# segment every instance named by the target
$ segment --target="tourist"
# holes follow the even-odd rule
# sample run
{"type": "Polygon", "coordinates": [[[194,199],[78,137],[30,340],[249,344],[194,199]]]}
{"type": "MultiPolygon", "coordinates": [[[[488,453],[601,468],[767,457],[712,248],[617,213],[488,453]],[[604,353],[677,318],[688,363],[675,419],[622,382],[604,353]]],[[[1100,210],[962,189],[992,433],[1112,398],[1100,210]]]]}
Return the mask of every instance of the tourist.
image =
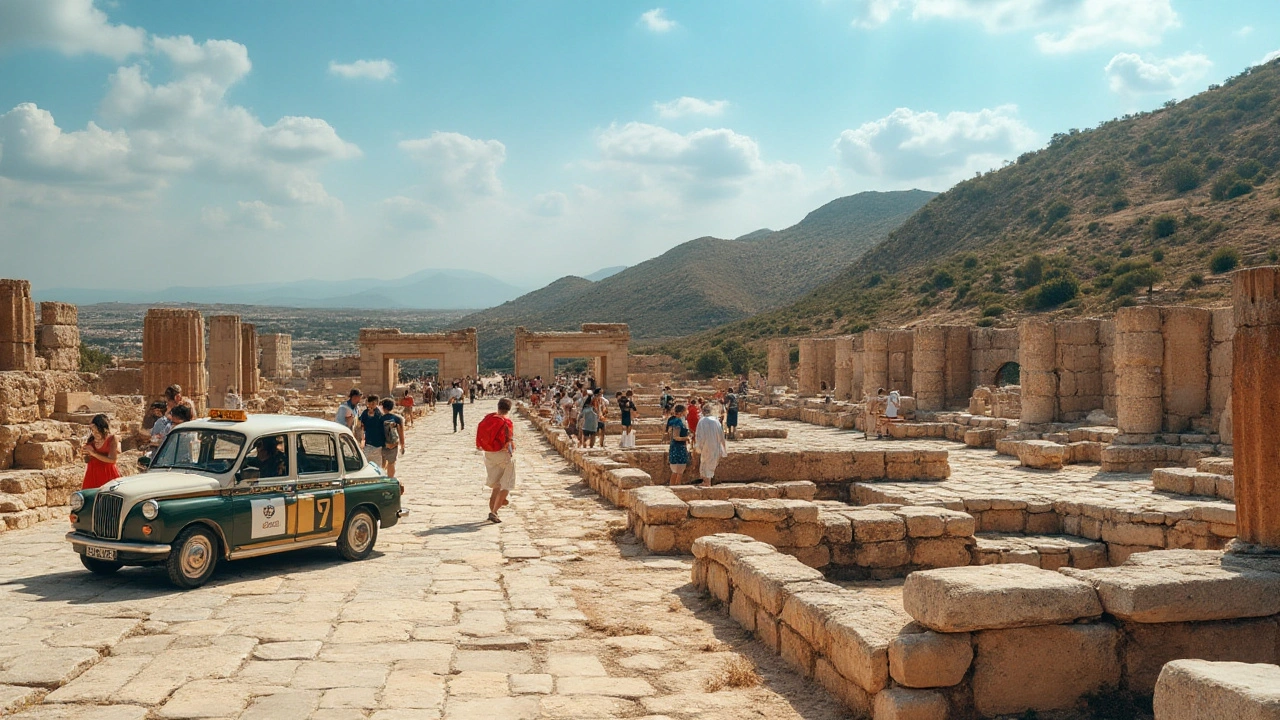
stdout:
{"type": "Polygon", "coordinates": [[[581,444],[587,447],[594,447],[596,435],[600,427],[600,422],[597,410],[598,404],[594,400],[584,405],[579,420],[581,444]]]}
{"type": "Polygon", "coordinates": [[[739,394],[730,391],[725,395],[725,425],[729,439],[736,439],[736,431],[738,423],[739,413],[739,394]]]}
{"type": "MultiPolygon", "coordinates": [[[[621,417],[622,432],[624,436],[631,436],[634,432],[632,428],[635,417],[638,413],[636,404],[634,403],[632,390],[628,390],[625,394],[619,392],[616,397],[621,417]]],[[[628,445],[634,447],[634,436],[627,440],[628,445]]]]}
{"type": "Polygon", "coordinates": [[[436,400],[435,393],[435,388],[433,383],[429,378],[424,385],[423,399],[428,411],[434,410],[436,400]]]}
{"type": "Polygon", "coordinates": [[[714,474],[719,462],[728,453],[722,425],[712,408],[703,408],[707,411],[702,417],[695,431],[694,449],[699,458],[699,473],[702,479],[704,487],[710,487],[713,483],[714,474]]]}
{"type": "Polygon", "coordinates": [[[514,424],[508,416],[512,406],[511,400],[504,397],[499,400],[497,412],[486,415],[477,427],[476,445],[484,454],[487,477],[485,485],[491,489],[488,520],[493,523],[500,523],[499,510],[508,504],[508,495],[514,489],[516,480],[514,454],[514,424]]]}
{"type": "Polygon", "coordinates": [[[414,419],[414,399],[410,391],[406,390],[400,403],[404,414],[404,419],[407,426],[412,426],[414,419]]]}
{"type": "Polygon", "coordinates": [[[701,405],[699,397],[693,394],[690,398],[687,408],[687,425],[691,430],[695,439],[696,439],[697,426],[701,415],[701,405]]]}
{"type": "Polygon", "coordinates": [[[458,381],[454,381],[448,395],[448,400],[452,410],[453,430],[456,434],[459,428],[459,424],[465,431],[463,392],[458,381]]]}
{"type": "Polygon", "coordinates": [[[606,423],[608,416],[608,407],[609,403],[602,388],[597,388],[594,394],[593,399],[598,420],[598,435],[601,448],[605,448],[605,433],[606,423]]]}
{"type": "Polygon", "coordinates": [[[378,405],[378,396],[369,394],[365,410],[359,415],[360,433],[362,440],[365,457],[380,465],[382,464],[382,453],[385,443],[380,407],[378,405]]]}
{"type": "Polygon", "coordinates": [[[566,397],[567,403],[562,403],[564,415],[564,428],[569,438],[576,444],[581,445],[581,438],[579,420],[581,412],[581,407],[576,401],[574,397],[566,397]]]}
{"type": "Polygon", "coordinates": [[[476,397],[476,383],[474,380],[468,379],[468,386],[469,400],[470,404],[474,404],[476,397]]]}
{"type": "Polygon", "coordinates": [[[875,432],[878,440],[883,437],[884,424],[883,417],[886,398],[885,390],[882,386],[876,392],[875,396],[868,396],[865,402],[865,411],[867,416],[865,423],[864,439],[869,439],[870,432],[875,432]]]}
{"type": "Polygon", "coordinates": [[[177,384],[172,384],[165,389],[164,393],[168,409],[171,410],[178,405],[184,405],[190,408],[194,418],[195,412],[195,405],[190,399],[183,396],[181,386],[177,384]]]}
{"type": "Polygon", "coordinates": [[[288,464],[286,454],[281,450],[281,446],[284,441],[284,435],[261,437],[256,444],[256,462],[260,478],[288,477],[288,464]]]}
{"type": "Polygon", "coordinates": [[[229,389],[225,395],[223,407],[227,409],[240,410],[244,409],[244,404],[242,399],[235,389],[229,389]]]}
{"type": "Polygon", "coordinates": [[[675,403],[675,399],[671,394],[671,388],[668,386],[664,386],[663,392],[660,398],[660,404],[665,418],[669,418],[672,413],[672,409],[675,403]]]}
{"type": "Polygon", "coordinates": [[[148,455],[154,453],[159,447],[164,438],[168,433],[172,426],[167,414],[167,405],[165,401],[156,401],[151,404],[147,419],[144,420],[143,427],[147,429],[150,434],[148,455]]]}
{"type": "Polygon", "coordinates": [[[117,437],[111,433],[108,417],[104,414],[98,414],[93,417],[90,424],[91,434],[81,448],[81,452],[87,464],[82,484],[82,489],[96,489],[121,476],[117,463],[119,444],[117,437]]]}
{"type": "Polygon", "coordinates": [[[683,475],[690,461],[688,444],[690,433],[689,428],[685,421],[686,409],[684,405],[678,403],[672,410],[672,415],[667,419],[666,430],[670,440],[668,458],[671,474],[670,485],[683,485],[683,475]]]}
{"type": "Polygon", "coordinates": [[[357,418],[360,412],[358,406],[362,398],[362,393],[359,389],[353,388],[349,392],[348,399],[341,403],[335,414],[335,422],[341,425],[345,425],[349,429],[355,431],[357,418]]]}
{"type": "Polygon", "coordinates": [[[395,403],[390,397],[381,401],[382,413],[380,417],[382,426],[383,444],[381,455],[381,464],[388,477],[395,477],[396,463],[398,455],[403,455],[405,451],[405,425],[402,419],[394,413],[395,403]]]}

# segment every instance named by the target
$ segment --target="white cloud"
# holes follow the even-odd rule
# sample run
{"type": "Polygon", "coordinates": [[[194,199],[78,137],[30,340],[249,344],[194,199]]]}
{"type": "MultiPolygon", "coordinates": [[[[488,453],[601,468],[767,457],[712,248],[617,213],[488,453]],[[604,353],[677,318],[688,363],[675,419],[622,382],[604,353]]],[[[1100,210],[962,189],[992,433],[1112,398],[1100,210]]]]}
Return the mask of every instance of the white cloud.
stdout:
{"type": "Polygon", "coordinates": [[[1036,134],[1019,119],[1016,105],[1006,105],[974,112],[955,111],[943,116],[933,112],[919,112],[900,107],[888,116],[842,132],[834,145],[842,165],[858,174],[876,178],[894,186],[920,184],[934,188],[944,188],[973,173],[998,166],[1001,161],[1012,158],[1036,144],[1036,134]]]}
{"type": "Polygon", "coordinates": [[[1256,64],[1263,65],[1268,64],[1277,59],[1280,58],[1280,50],[1276,50],[1269,53],[1265,56],[1256,64]]]}
{"type": "Polygon", "coordinates": [[[489,196],[501,194],[502,185],[497,173],[506,158],[506,148],[500,141],[475,139],[459,133],[436,131],[428,138],[401,141],[397,146],[428,171],[428,189],[434,192],[442,192],[454,196],[472,195],[489,196]]]}
{"type": "Polygon", "coordinates": [[[0,50],[16,47],[51,47],[67,55],[89,53],[103,55],[118,60],[145,51],[146,33],[142,29],[109,22],[106,14],[97,8],[93,0],[6,0],[0,3],[0,50]]]}
{"type": "Polygon", "coordinates": [[[721,116],[729,103],[724,100],[718,100],[708,101],[697,98],[685,96],[669,102],[655,102],[654,107],[662,118],[678,118],[691,115],[710,116],[721,116]]]}
{"type": "Polygon", "coordinates": [[[1178,94],[1186,90],[1188,85],[1203,77],[1212,66],[1212,62],[1203,54],[1187,53],[1174,58],[1147,61],[1135,53],[1119,53],[1112,58],[1104,69],[1112,91],[1132,95],[1156,93],[1167,94],[1178,94]]]}
{"type": "Polygon", "coordinates": [[[563,192],[548,192],[535,195],[531,209],[534,214],[545,217],[558,217],[565,213],[568,203],[568,198],[563,192]]]}
{"type": "Polygon", "coordinates": [[[106,131],[90,120],[84,130],[65,132],[58,127],[51,113],[31,103],[23,103],[0,116],[0,175],[14,179],[46,183],[83,183],[115,185],[131,182],[134,177],[126,165],[132,146],[128,135],[121,131],[106,131]]]}
{"type": "Polygon", "coordinates": [[[1246,25],[1236,30],[1234,34],[1240,37],[1245,37],[1251,34],[1254,30],[1253,26],[1246,25]]]}
{"type": "Polygon", "coordinates": [[[666,17],[664,8],[656,8],[645,12],[641,16],[640,21],[644,27],[653,32],[658,33],[665,33],[670,31],[677,27],[678,23],[666,17]]]}
{"type": "Polygon", "coordinates": [[[253,201],[241,201],[237,203],[241,220],[247,224],[260,229],[271,230],[283,228],[283,224],[277,221],[272,214],[272,208],[260,200],[253,201]]]}
{"type": "Polygon", "coordinates": [[[397,195],[383,200],[379,203],[379,209],[385,222],[393,228],[402,231],[414,231],[428,229],[436,226],[439,220],[437,212],[427,203],[420,200],[401,195],[397,195]]]}
{"type": "Polygon", "coordinates": [[[376,60],[360,60],[350,63],[340,63],[336,61],[331,61],[328,67],[329,73],[345,78],[352,79],[362,78],[381,81],[395,78],[396,64],[386,59],[378,59],[376,60]]]}
{"type": "Polygon", "coordinates": [[[977,22],[989,33],[999,33],[1041,30],[1035,37],[1038,47],[1045,53],[1064,53],[1086,50],[1107,45],[1149,46],[1159,43],[1165,31],[1178,27],[1180,21],[1169,0],[864,0],[854,26],[875,27],[886,22],[899,10],[910,8],[912,20],[959,20],[977,22]]]}

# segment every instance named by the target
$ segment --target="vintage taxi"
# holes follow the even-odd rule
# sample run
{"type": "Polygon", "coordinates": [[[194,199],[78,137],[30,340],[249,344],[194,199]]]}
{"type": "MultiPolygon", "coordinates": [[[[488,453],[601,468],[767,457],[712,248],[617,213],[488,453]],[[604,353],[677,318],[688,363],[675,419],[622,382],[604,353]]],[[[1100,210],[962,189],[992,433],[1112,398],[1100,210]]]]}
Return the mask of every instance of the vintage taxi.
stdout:
{"type": "Polygon", "coordinates": [[[71,532],[66,536],[88,570],[107,575],[127,565],[164,565],[171,583],[185,589],[199,587],[212,577],[218,562],[334,543],[343,559],[363,560],[373,551],[379,529],[393,526],[408,512],[401,508],[402,485],[367,461],[349,428],[326,420],[280,415],[247,415],[240,411],[213,411],[209,418],[176,426],[148,463],[146,472],[110,482],[99,489],[76,492],[71,499],[71,532]]]}

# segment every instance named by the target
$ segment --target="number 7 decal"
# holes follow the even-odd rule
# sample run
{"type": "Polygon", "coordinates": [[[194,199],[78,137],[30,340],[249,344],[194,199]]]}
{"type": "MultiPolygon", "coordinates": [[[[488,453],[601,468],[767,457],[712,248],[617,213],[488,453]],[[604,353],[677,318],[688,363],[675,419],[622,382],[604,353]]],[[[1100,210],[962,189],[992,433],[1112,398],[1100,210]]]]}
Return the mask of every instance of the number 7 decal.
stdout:
{"type": "Polygon", "coordinates": [[[317,521],[317,528],[329,528],[331,525],[331,518],[332,498],[316,498],[316,508],[319,518],[317,521]]]}

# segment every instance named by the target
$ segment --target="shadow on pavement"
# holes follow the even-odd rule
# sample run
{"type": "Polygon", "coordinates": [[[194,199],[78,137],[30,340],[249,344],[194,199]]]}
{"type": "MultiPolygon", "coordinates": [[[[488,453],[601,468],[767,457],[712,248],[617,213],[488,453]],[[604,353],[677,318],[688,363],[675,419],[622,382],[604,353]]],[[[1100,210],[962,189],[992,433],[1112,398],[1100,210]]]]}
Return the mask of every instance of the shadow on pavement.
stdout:
{"type": "Polygon", "coordinates": [[[421,537],[435,535],[445,535],[475,532],[482,528],[493,524],[486,520],[482,520],[473,522],[439,526],[420,531],[415,531],[415,535],[421,537]]]}

